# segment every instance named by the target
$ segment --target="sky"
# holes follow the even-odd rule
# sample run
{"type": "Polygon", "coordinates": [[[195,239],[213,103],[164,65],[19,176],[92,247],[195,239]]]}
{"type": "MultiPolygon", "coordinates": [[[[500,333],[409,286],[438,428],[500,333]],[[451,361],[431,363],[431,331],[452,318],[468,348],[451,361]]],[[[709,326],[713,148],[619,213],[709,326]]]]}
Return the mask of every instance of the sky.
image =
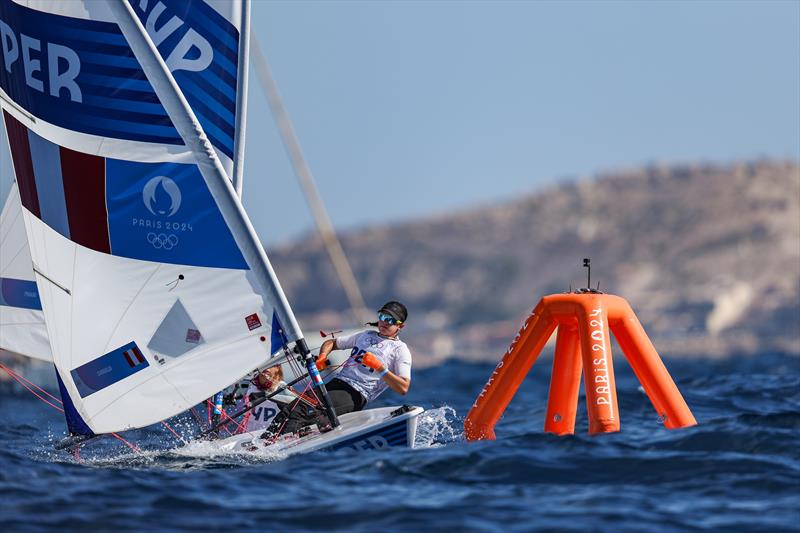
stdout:
{"type": "MultiPolygon", "coordinates": [[[[435,215],[515,198],[558,182],[646,164],[706,161],[722,163],[765,156],[800,160],[800,2],[483,2],[479,1],[415,2],[293,2],[253,0],[252,28],[268,59],[302,147],[336,228],[348,230],[435,215]]],[[[314,228],[256,77],[251,75],[244,189],[245,205],[264,242],[271,246],[300,236],[314,228]]]]}
{"type": "MultiPolygon", "coordinates": [[[[335,227],[342,231],[413,220],[514,199],[560,182],[653,163],[728,162],[763,157],[800,159],[800,1],[623,2],[341,1],[252,1],[252,34],[265,52],[299,140],[335,227]]],[[[314,225],[258,80],[251,68],[243,203],[266,247],[283,244],[311,233],[314,225]]],[[[4,198],[10,183],[0,183],[0,195],[4,198]]]]}

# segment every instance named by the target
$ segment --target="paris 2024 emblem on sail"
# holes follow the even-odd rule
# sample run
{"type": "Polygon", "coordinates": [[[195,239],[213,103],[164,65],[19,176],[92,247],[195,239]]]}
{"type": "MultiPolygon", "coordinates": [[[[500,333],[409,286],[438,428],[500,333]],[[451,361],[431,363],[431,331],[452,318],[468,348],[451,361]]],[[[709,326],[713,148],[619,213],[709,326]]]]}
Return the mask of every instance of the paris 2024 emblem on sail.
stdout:
{"type": "Polygon", "coordinates": [[[226,268],[243,268],[245,263],[203,179],[195,165],[176,163],[151,163],[123,161],[110,158],[106,160],[108,209],[113,249],[120,255],[148,260],[191,265],[208,263],[208,246],[214,249],[214,266],[226,268]]]}

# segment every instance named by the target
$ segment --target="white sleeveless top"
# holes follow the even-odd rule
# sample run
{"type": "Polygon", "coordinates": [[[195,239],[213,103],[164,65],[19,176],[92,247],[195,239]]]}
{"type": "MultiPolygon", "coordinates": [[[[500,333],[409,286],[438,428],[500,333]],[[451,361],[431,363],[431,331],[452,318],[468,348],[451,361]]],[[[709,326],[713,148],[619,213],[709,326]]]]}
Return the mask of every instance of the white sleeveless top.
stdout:
{"type": "Polygon", "coordinates": [[[375,330],[366,330],[352,335],[336,338],[336,349],[351,349],[351,356],[344,364],[341,371],[336,377],[347,383],[361,393],[368,402],[373,400],[389,387],[381,378],[378,372],[361,364],[361,360],[366,352],[370,352],[377,356],[390,371],[401,377],[410,379],[412,362],[410,351],[405,343],[398,339],[390,339],[382,337],[375,330]]]}

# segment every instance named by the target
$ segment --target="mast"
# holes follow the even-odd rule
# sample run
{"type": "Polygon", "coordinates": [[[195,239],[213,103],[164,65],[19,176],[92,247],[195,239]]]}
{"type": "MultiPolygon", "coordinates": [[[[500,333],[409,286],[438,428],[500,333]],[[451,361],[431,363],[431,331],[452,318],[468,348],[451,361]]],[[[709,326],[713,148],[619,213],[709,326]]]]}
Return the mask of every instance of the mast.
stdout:
{"type": "Polygon", "coordinates": [[[242,11],[241,16],[239,46],[239,59],[237,83],[235,121],[233,169],[231,178],[238,197],[242,198],[245,140],[245,128],[247,109],[247,96],[249,72],[250,26],[250,10],[251,4],[250,0],[243,0],[241,5],[242,11]]]}
{"type": "Polygon", "coordinates": [[[300,182],[306,200],[326,249],[346,294],[352,312],[357,324],[361,324],[370,316],[357,282],[317,188],[313,176],[302,152],[300,145],[265,57],[257,40],[253,40],[253,49],[256,69],[261,86],[265,93],[291,161],[294,172],[300,182]]]}
{"type": "Polygon", "coordinates": [[[294,341],[298,352],[303,358],[312,381],[319,392],[329,418],[335,428],[339,423],[323,382],[294,315],[261,243],[239,200],[236,192],[201,125],[159,52],[127,0],[109,0],[109,5],[125,38],[187,148],[192,152],[199,170],[257,281],[276,304],[276,312],[283,327],[287,341],[294,341]]]}

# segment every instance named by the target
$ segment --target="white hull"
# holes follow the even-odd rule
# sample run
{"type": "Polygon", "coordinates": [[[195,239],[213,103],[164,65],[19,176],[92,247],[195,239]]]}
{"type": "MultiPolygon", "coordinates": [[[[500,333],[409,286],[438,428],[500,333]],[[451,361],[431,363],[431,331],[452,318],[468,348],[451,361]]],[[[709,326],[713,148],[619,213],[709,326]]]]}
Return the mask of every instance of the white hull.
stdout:
{"type": "Polygon", "coordinates": [[[399,407],[393,406],[348,413],[339,416],[340,425],[331,431],[320,433],[315,425],[311,433],[299,438],[294,435],[283,436],[270,446],[264,446],[264,442],[260,437],[262,431],[250,433],[242,433],[214,442],[220,449],[234,452],[239,451],[267,450],[285,456],[322,450],[351,449],[358,451],[391,447],[413,447],[417,426],[417,418],[424,410],[420,407],[411,407],[408,411],[392,415],[399,407]]]}

